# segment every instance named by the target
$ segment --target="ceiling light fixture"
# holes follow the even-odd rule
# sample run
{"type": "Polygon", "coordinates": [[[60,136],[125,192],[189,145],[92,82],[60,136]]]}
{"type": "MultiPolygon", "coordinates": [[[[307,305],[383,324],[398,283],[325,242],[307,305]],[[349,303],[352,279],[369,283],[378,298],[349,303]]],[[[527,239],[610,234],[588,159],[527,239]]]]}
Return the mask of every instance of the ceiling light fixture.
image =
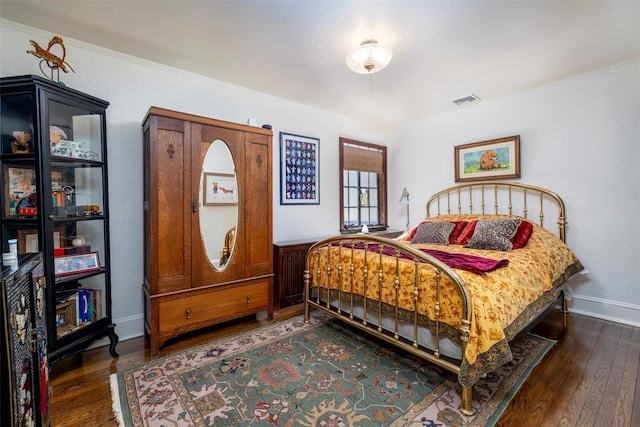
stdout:
{"type": "Polygon", "coordinates": [[[371,74],[379,71],[385,68],[389,63],[394,53],[389,49],[378,44],[377,40],[373,39],[367,39],[361,43],[360,47],[346,57],[346,62],[349,68],[353,71],[360,74],[371,74]]]}

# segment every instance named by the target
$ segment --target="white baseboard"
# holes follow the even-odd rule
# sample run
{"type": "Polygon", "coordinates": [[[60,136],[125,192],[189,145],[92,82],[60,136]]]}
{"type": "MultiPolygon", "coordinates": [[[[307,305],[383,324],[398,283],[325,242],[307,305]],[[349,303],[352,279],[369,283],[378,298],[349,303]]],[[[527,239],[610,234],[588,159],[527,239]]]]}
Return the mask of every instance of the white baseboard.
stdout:
{"type": "Polygon", "coordinates": [[[116,324],[116,332],[119,337],[121,341],[139,337],[144,335],[144,317],[142,313],[139,314],[118,319],[114,319],[114,323],[116,324]]]}
{"type": "Polygon", "coordinates": [[[568,307],[570,312],[628,325],[636,327],[640,327],[640,305],[602,299],[589,296],[573,294],[571,301],[568,301],[568,307]]]}
{"type": "MultiPolygon", "coordinates": [[[[142,313],[141,314],[118,319],[114,319],[114,323],[116,324],[115,331],[119,338],[119,342],[138,337],[143,336],[144,332],[144,317],[142,313]]],[[[94,348],[109,345],[109,338],[104,338],[97,341],[88,348],[94,348]]],[[[117,345],[116,350],[117,352],[117,345]]]]}

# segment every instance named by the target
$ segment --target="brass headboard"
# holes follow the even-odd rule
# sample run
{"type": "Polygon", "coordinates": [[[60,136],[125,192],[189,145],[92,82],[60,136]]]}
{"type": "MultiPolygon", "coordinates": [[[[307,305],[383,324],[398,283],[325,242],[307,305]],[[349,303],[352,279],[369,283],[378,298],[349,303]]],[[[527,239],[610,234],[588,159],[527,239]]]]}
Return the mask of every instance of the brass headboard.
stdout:
{"type": "Polygon", "coordinates": [[[225,234],[224,245],[221,251],[219,266],[220,267],[224,266],[229,260],[232,251],[235,238],[236,226],[232,226],[225,234]]]}
{"type": "Polygon", "coordinates": [[[443,190],[431,196],[426,205],[426,218],[448,214],[475,214],[516,215],[534,221],[544,227],[545,211],[551,210],[553,214],[557,214],[558,235],[562,241],[566,243],[566,227],[567,223],[564,202],[557,194],[544,188],[521,183],[486,181],[457,185],[443,190]],[[537,209],[537,220],[529,218],[530,209],[537,209]]]}

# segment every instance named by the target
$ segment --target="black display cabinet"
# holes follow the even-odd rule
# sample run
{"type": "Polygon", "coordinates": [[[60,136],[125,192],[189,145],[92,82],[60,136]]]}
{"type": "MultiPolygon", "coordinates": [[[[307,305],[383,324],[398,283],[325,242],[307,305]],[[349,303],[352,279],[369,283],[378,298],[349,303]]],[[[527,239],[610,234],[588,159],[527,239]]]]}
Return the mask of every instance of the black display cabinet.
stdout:
{"type": "Polygon", "coordinates": [[[47,334],[50,365],[70,354],[81,356],[82,351],[101,338],[109,337],[109,353],[115,358],[118,338],[112,321],[107,170],[106,117],[108,102],[37,76],[19,76],[0,78],[0,162],[2,166],[0,201],[2,252],[8,252],[8,242],[15,238],[19,255],[42,252],[47,288],[47,334]]]}

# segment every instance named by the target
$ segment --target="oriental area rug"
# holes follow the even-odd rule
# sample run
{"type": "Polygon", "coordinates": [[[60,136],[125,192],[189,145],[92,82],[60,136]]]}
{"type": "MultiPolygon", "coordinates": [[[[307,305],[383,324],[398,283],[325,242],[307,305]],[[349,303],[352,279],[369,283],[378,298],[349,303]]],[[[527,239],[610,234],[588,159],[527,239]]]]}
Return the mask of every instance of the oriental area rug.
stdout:
{"type": "Polygon", "coordinates": [[[141,366],[111,375],[113,408],[120,426],[328,426],[344,427],[361,426],[490,426],[495,424],[511,399],[536,365],[555,342],[529,334],[513,344],[512,352],[514,359],[476,384],[473,393],[474,416],[468,417],[459,413],[459,388],[456,375],[400,351],[319,312],[313,312],[310,324],[305,324],[301,316],[263,327],[152,361],[141,366]]]}

